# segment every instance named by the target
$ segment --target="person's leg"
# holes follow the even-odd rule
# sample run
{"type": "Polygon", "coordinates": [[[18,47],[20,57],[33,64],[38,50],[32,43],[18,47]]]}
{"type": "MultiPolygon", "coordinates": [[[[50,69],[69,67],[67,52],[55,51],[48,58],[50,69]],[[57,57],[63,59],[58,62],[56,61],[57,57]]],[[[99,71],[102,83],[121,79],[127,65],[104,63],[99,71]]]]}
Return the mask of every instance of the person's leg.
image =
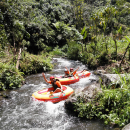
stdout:
{"type": "Polygon", "coordinates": [[[56,93],[61,92],[61,90],[62,89],[58,88],[53,92],[56,93]]]}

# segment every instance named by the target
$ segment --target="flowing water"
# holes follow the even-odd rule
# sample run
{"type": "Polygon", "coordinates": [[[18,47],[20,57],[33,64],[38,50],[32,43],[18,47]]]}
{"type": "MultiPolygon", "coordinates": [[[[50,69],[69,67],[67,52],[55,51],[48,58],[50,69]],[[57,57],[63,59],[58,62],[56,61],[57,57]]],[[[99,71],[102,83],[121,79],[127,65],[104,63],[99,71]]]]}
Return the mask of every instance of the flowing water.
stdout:
{"type": "MultiPolygon", "coordinates": [[[[84,120],[77,117],[69,111],[64,108],[64,101],[54,104],[50,102],[35,101],[31,96],[34,92],[46,87],[46,88],[51,87],[51,86],[47,84],[44,80],[42,76],[42,73],[38,73],[40,74],[37,74],[26,77],[26,84],[24,85],[20,88],[16,90],[13,90],[9,92],[10,98],[8,99],[4,99],[0,100],[0,130],[112,130],[113,128],[104,125],[102,121],[96,120],[84,120]]],[[[47,73],[45,75],[48,80],[51,75],[56,76],[64,75],[64,73],[65,65],[68,69],[72,66],[75,70],[79,65],[79,70],[82,70],[87,68],[81,63],[77,61],[73,61],[61,58],[54,58],[52,62],[56,65],[55,66],[53,70],[49,72],[45,72],[47,73]]],[[[91,74],[89,78],[85,78],[74,84],[68,85],[74,89],[80,87],[84,87],[88,84],[90,83],[90,78],[92,79],[96,77],[92,74],[91,74]]]]}

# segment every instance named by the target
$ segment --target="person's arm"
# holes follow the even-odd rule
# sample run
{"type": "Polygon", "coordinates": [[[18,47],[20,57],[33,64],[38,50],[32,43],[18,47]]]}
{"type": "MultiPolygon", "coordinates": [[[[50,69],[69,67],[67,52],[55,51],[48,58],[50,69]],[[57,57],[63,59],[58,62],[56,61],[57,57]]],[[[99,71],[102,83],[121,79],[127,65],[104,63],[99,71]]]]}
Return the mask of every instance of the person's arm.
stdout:
{"type": "Polygon", "coordinates": [[[79,68],[79,67],[73,72],[73,76],[74,76],[79,68]]]}
{"type": "Polygon", "coordinates": [[[67,68],[68,67],[64,67],[67,69],[68,76],[70,72],[67,68]]]}
{"type": "Polygon", "coordinates": [[[42,75],[44,79],[47,83],[49,83],[51,82],[47,80],[44,73],[42,73],[42,75]]]}
{"type": "Polygon", "coordinates": [[[89,71],[86,69],[84,69],[80,72],[82,73],[84,71],[89,71]]]}

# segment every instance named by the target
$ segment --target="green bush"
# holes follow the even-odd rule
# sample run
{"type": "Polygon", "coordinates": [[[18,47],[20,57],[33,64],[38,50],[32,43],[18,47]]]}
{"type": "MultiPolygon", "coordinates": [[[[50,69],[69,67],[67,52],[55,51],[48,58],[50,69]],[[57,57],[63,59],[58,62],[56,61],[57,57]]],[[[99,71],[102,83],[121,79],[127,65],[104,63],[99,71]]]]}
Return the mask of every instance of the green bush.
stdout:
{"type": "Polygon", "coordinates": [[[98,59],[99,65],[104,65],[108,63],[109,59],[107,51],[102,51],[99,56],[98,59]]]}
{"type": "Polygon", "coordinates": [[[20,61],[20,66],[19,68],[21,72],[25,72],[23,73],[27,75],[38,73],[39,72],[52,70],[52,66],[53,67],[51,63],[50,64],[50,59],[44,56],[37,55],[27,54],[26,55],[23,59],[24,60],[20,61]]]}
{"type": "Polygon", "coordinates": [[[129,82],[130,84],[130,78],[126,78],[122,77],[121,80],[120,88],[112,89],[105,89],[104,88],[103,93],[97,94],[91,102],[87,102],[85,96],[77,97],[77,102],[73,105],[75,105],[75,110],[78,114],[79,117],[84,117],[88,119],[98,118],[99,119],[103,119],[105,124],[108,124],[117,125],[121,127],[122,127],[129,123],[130,119],[129,114],[130,116],[130,87],[129,82]]]}
{"type": "Polygon", "coordinates": [[[80,60],[80,58],[81,46],[79,44],[78,45],[76,41],[72,41],[67,44],[69,44],[68,48],[67,55],[70,59],[76,60],[80,60]]]}
{"type": "Polygon", "coordinates": [[[111,59],[116,60],[117,58],[117,53],[115,51],[111,53],[111,59]]]}
{"type": "Polygon", "coordinates": [[[59,56],[66,56],[66,55],[62,50],[62,49],[57,46],[58,47],[55,47],[51,53],[54,55],[59,56]]]}
{"type": "Polygon", "coordinates": [[[87,60],[89,56],[87,52],[84,52],[82,55],[81,61],[85,64],[89,63],[87,61],[87,60]]]}
{"type": "Polygon", "coordinates": [[[98,65],[96,57],[93,57],[95,56],[91,53],[84,52],[82,55],[81,60],[84,64],[87,64],[89,69],[96,69],[96,68],[98,65]]]}
{"type": "Polygon", "coordinates": [[[67,44],[63,46],[61,50],[63,52],[66,54],[68,50],[68,45],[67,44]]]}
{"type": "Polygon", "coordinates": [[[23,81],[24,81],[23,76],[20,76],[24,73],[19,72],[14,66],[3,64],[5,63],[0,63],[0,90],[3,90],[16,88],[20,87],[23,81]]]}
{"type": "Polygon", "coordinates": [[[5,53],[4,51],[0,49],[0,58],[4,58],[6,54],[5,53]]]}

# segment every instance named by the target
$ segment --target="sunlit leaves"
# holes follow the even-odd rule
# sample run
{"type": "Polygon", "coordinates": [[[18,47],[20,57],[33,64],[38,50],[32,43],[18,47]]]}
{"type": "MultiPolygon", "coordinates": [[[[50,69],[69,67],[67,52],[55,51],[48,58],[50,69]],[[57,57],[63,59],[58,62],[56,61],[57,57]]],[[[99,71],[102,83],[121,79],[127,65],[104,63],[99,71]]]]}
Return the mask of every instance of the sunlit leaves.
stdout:
{"type": "Polygon", "coordinates": [[[129,42],[130,44],[130,37],[126,36],[125,37],[129,42]]]}

